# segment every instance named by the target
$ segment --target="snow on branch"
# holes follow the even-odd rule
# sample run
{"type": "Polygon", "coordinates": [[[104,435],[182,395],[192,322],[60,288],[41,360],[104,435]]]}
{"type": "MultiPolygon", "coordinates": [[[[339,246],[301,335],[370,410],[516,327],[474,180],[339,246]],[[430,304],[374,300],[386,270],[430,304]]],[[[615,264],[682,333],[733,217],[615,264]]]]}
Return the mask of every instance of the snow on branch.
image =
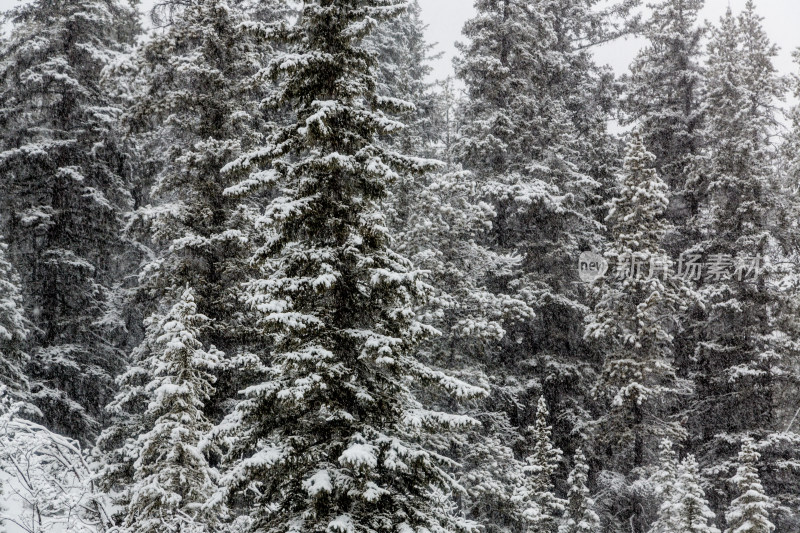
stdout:
{"type": "Polygon", "coordinates": [[[0,474],[2,481],[4,506],[0,510],[0,523],[15,526],[14,530],[29,533],[96,533],[110,531],[111,521],[103,500],[95,490],[94,473],[87,456],[77,441],[51,432],[42,426],[18,416],[22,405],[16,403],[0,417],[0,474]]]}

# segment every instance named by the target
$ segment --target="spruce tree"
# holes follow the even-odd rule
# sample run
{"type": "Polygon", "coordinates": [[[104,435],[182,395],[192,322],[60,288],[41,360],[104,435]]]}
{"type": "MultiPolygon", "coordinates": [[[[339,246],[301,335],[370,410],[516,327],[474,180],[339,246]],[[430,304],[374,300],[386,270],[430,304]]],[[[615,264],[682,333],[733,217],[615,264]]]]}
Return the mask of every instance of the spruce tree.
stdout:
{"type": "MultiPolygon", "coordinates": [[[[396,247],[417,266],[430,272],[430,282],[434,289],[434,295],[422,310],[428,322],[443,333],[424,346],[432,361],[454,368],[472,365],[492,341],[502,337],[502,318],[515,306],[510,300],[497,297],[484,287],[486,270],[497,271],[506,269],[515,260],[498,256],[481,243],[495,213],[474,191],[469,174],[451,168],[446,171],[406,177],[392,184],[388,205],[392,228],[397,231],[396,247]]],[[[377,91],[381,94],[391,94],[413,104],[414,108],[401,114],[405,129],[384,139],[399,151],[420,157],[428,157],[440,150],[438,143],[441,139],[436,124],[442,103],[425,78],[432,72],[429,63],[431,46],[425,42],[419,4],[414,0],[400,17],[378,27],[367,42],[376,55],[378,64],[377,91]]],[[[522,312],[523,302],[515,307],[522,312]]]]}
{"type": "MultiPolygon", "coordinates": [[[[784,139],[784,143],[781,147],[781,152],[786,182],[784,184],[788,193],[793,194],[800,182],[800,105],[795,105],[790,111],[788,117],[791,122],[791,129],[784,139]]],[[[796,71],[791,80],[790,86],[794,97],[800,96],[800,77],[796,71]]],[[[793,60],[795,64],[795,68],[800,67],[800,49],[795,49],[792,54],[793,60]]],[[[786,223],[791,224],[791,219],[786,223]]]]}
{"type": "Polygon", "coordinates": [[[654,167],[669,187],[671,204],[668,213],[669,218],[677,223],[688,215],[696,215],[698,207],[697,189],[686,181],[693,175],[696,160],[703,146],[702,135],[702,114],[703,68],[700,63],[702,39],[706,30],[696,22],[704,4],[704,0],[662,0],[651,6],[652,12],[644,27],[644,36],[648,42],[631,64],[630,73],[623,81],[625,89],[622,105],[625,115],[624,123],[635,123],[647,149],[656,156],[654,167]]]}
{"type": "Polygon", "coordinates": [[[15,269],[6,256],[7,246],[0,240],[0,401],[7,403],[11,401],[29,401],[29,394],[28,383],[25,373],[25,367],[28,362],[28,356],[26,350],[26,342],[30,334],[30,325],[24,314],[20,279],[15,269]]]}
{"type": "MultiPolygon", "coordinates": [[[[731,444],[745,435],[755,435],[764,442],[765,486],[778,495],[782,486],[796,482],[796,476],[780,468],[787,460],[797,461],[796,434],[785,430],[793,413],[785,406],[797,404],[796,393],[800,375],[791,362],[797,350],[789,340],[797,336],[796,322],[784,319],[791,306],[791,293],[778,288],[784,275],[773,264],[783,261],[779,231],[775,231],[773,221],[783,219],[772,140],[776,119],[774,107],[785,87],[772,62],[777,48],[769,41],[751,0],[737,17],[729,10],[714,30],[709,44],[708,83],[705,136],[708,144],[704,167],[707,197],[696,222],[706,236],[694,249],[719,267],[716,277],[710,272],[705,272],[701,292],[706,309],[692,331],[696,348],[690,370],[695,377],[697,393],[690,410],[690,430],[695,438],[691,446],[703,465],[732,465],[736,451],[731,444]]],[[[713,506],[721,510],[732,497],[725,484],[726,468],[717,468],[711,480],[718,489],[711,493],[713,506]]],[[[787,503],[775,517],[787,524],[797,524],[797,511],[792,511],[794,495],[782,494],[787,503]]]]}
{"type": "Polygon", "coordinates": [[[685,310],[694,296],[674,271],[662,243],[669,226],[664,217],[668,202],[666,185],[652,167],[654,156],[646,150],[641,137],[636,135],[628,146],[618,197],[612,200],[607,220],[610,230],[609,250],[605,254],[614,270],[595,284],[598,300],[593,313],[587,320],[587,338],[605,341],[605,362],[595,392],[605,408],[597,424],[597,453],[610,453],[610,444],[623,442],[625,447],[612,450],[618,466],[628,471],[646,465],[646,451],[662,438],[682,436],[680,428],[667,417],[672,414],[661,406],[675,404],[677,395],[686,394],[685,385],[675,373],[672,363],[672,341],[679,313],[685,310]]]}
{"type": "Polygon", "coordinates": [[[466,432],[455,440],[456,451],[454,455],[459,464],[457,481],[463,488],[465,493],[459,500],[459,507],[466,516],[481,525],[487,533],[506,533],[514,531],[524,531],[528,523],[526,512],[532,508],[531,500],[527,497],[525,463],[516,457],[514,448],[520,438],[516,429],[497,413],[485,413],[479,418],[482,423],[481,428],[466,432]]]}
{"type": "Polygon", "coordinates": [[[199,311],[213,320],[202,334],[224,351],[241,347],[241,311],[238,306],[239,286],[245,275],[248,247],[256,214],[254,207],[225,197],[222,191],[233,182],[220,172],[226,164],[256,143],[270,123],[258,110],[258,101],[265,91],[256,76],[268,53],[260,41],[261,23],[250,18],[236,7],[217,0],[198,0],[184,7],[174,18],[168,29],[145,44],[138,54],[138,74],[146,83],[125,119],[133,132],[146,134],[147,148],[159,166],[150,196],[152,202],[135,212],[135,224],[144,230],[143,241],[152,245],[154,260],[145,265],[140,276],[142,298],[153,307],[161,300],[170,303],[179,297],[187,283],[194,288],[199,311]]]}
{"type": "Polygon", "coordinates": [[[658,468],[651,478],[655,488],[655,492],[658,497],[664,500],[670,499],[673,487],[677,479],[678,463],[677,455],[673,447],[673,442],[668,439],[663,439],[659,445],[658,460],[658,468]]]}
{"type": "MultiPolygon", "coordinates": [[[[426,340],[419,348],[420,356],[427,362],[446,367],[473,382],[489,384],[482,360],[496,353],[505,333],[504,322],[531,316],[526,302],[489,288],[487,272],[502,274],[520,262],[516,257],[496,253],[485,244],[496,213],[473,184],[474,176],[450,164],[445,171],[421,176],[404,176],[393,184],[387,204],[390,226],[396,232],[396,250],[409,258],[418,268],[428,271],[433,294],[417,312],[443,334],[426,340]]],[[[470,410],[482,424],[467,431],[448,446],[437,440],[443,453],[462,465],[453,474],[466,493],[457,499],[460,511],[490,532],[500,532],[521,527],[523,504],[518,494],[522,482],[521,463],[514,453],[513,444],[521,441],[520,434],[510,425],[507,413],[498,413],[497,399],[508,400],[497,387],[486,400],[470,406],[470,410]]],[[[374,48],[378,61],[377,91],[414,103],[415,108],[399,115],[406,127],[399,134],[380,139],[396,149],[414,156],[449,155],[448,129],[449,95],[435,93],[426,79],[431,70],[428,63],[431,46],[426,43],[418,5],[412,2],[405,14],[391,22],[381,25],[367,43],[374,48]]],[[[438,408],[447,409],[452,402],[448,395],[438,394],[423,400],[438,408]]]]}
{"type": "MultiPolygon", "coordinates": [[[[587,317],[586,337],[599,342],[604,352],[603,368],[595,385],[594,395],[598,403],[598,418],[590,424],[595,455],[607,469],[633,479],[643,474],[650,452],[662,438],[683,438],[684,430],[673,417],[679,400],[690,392],[689,384],[677,376],[673,363],[673,336],[678,327],[680,315],[694,299],[693,294],[674,270],[662,243],[669,226],[664,217],[668,204],[667,187],[652,167],[654,156],[647,151],[640,136],[635,135],[628,146],[618,196],[611,201],[607,222],[609,226],[609,248],[604,254],[612,267],[607,276],[596,281],[594,288],[597,300],[593,313],[587,317]]],[[[645,529],[641,494],[632,493],[631,502],[622,513],[632,513],[638,532],[645,529]]]]}
{"type": "Polygon", "coordinates": [[[600,520],[594,509],[594,502],[590,495],[588,485],[588,478],[589,468],[582,450],[579,447],[574,456],[574,465],[567,480],[569,487],[568,497],[563,521],[558,530],[559,533],[594,533],[600,530],[600,520]]]}
{"type": "Polygon", "coordinates": [[[659,460],[656,470],[650,478],[658,510],[657,517],[648,529],[649,533],[669,533],[674,531],[676,517],[671,507],[678,477],[679,463],[671,439],[662,439],[659,448],[659,460]]]}
{"type": "Polygon", "coordinates": [[[567,159],[579,173],[572,186],[564,189],[584,200],[599,222],[603,217],[603,203],[609,199],[613,190],[616,169],[620,155],[616,140],[607,127],[610,116],[615,113],[617,96],[614,75],[610,68],[596,63],[594,51],[598,46],[630,33],[637,27],[638,17],[634,15],[634,9],[640,5],[640,0],[622,0],[610,3],[599,0],[534,0],[531,4],[532,9],[543,14],[552,29],[542,32],[549,40],[547,54],[550,58],[551,66],[536,75],[537,92],[561,102],[574,132],[567,143],[572,153],[567,159]],[[597,183],[599,187],[579,178],[587,176],[597,183]]]}
{"type": "Polygon", "coordinates": [[[769,498],[765,493],[759,477],[757,465],[761,456],[756,449],[754,441],[750,437],[743,439],[741,451],[739,452],[737,473],[730,481],[736,486],[739,496],[733,500],[725,516],[727,525],[724,533],[770,533],[776,529],[769,519],[769,514],[773,506],[769,498]]]}
{"type": "Polygon", "coordinates": [[[12,28],[0,51],[0,189],[0,226],[21,279],[27,317],[33,322],[29,371],[33,401],[49,428],[87,442],[96,434],[104,420],[103,406],[114,396],[113,376],[123,369],[126,322],[115,303],[124,273],[126,245],[120,238],[123,212],[129,208],[127,157],[115,126],[121,111],[103,77],[104,69],[122,57],[137,31],[134,12],[117,1],[84,0],[68,1],[37,0],[14,8],[5,14],[12,28]]]}
{"type": "MultiPolygon", "coordinates": [[[[547,45],[555,40],[554,31],[541,11],[514,0],[490,1],[476,1],[477,16],[465,24],[462,34],[470,40],[467,44],[458,43],[461,54],[455,61],[456,74],[466,85],[468,100],[462,110],[465,124],[458,147],[459,161],[470,170],[478,170],[497,179],[522,171],[542,150],[539,134],[544,122],[537,114],[553,102],[538,102],[533,80],[548,68],[547,45]]],[[[547,115],[558,112],[558,107],[547,115]]]]}
{"type": "Polygon", "coordinates": [[[500,254],[485,243],[496,211],[476,193],[469,173],[456,171],[443,173],[433,173],[427,181],[420,184],[414,197],[413,208],[398,237],[398,248],[419,267],[429,271],[434,291],[428,305],[423,310],[430,324],[444,333],[425,342],[423,348],[430,359],[450,368],[475,374],[476,379],[485,380],[485,358],[497,356],[509,322],[521,321],[532,316],[532,310],[521,297],[494,291],[486,272],[509,276],[519,264],[520,259],[512,254],[500,254]]]}
{"type": "Polygon", "coordinates": [[[210,320],[198,312],[192,289],[186,289],[180,299],[163,319],[150,321],[148,335],[154,342],[154,349],[140,365],[151,380],[143,386],[151,401],[142,417],[141,433],[135,441],[136,457],[133,467],[133,484],[128,488],[130,495],[123,526],[133,533],[154,533],[167,531],[218,532],[225,510],[217,494],[218,473],[208,463],[201,446],[212,426],[203,413],[204,404],[212,395],[213,370],[223,356],[214,348],[205,349],[198,338],[202,329],[210,320]]]}
{"type": "MultiPolygon", "coordinates": [[[[421,269],[428,271],[433,293],[418,313],[442,334],[427,340],[419,346],[420,355],[425,361],[457,371],[462,378],[475,382],[490,384],[481,360],[496,353],[505,333],[504,322],[532,316],[525,301],[488,288],[489,272],[502,275],[519,262],[517,258],[495,252],[485,243],[496,213],[473,184],[474,176],[450,165],[442,172],[403,177],[392,185],[388,206],[390,227],[396,230],[396,249],[421,269]]],[[[426,78],[431,71],[428,62],[431,46],[426,44],[418,5],[412,2],[404,16],[380,26],[368,42],[375,47],[379,65],[377,84],[379,93],[394,95],[414,104],[415,108],[399,115],[406,126],[400,134],[383,139],[397,149],[414,156],[449,155],[448,128],[449,94],[434,92],[426,78]]],[[[520,526],[522,509],[517,493],[521,482],[520,464],[510,443],[521,441],[518,431],[510,427],[507,413],[497,413],[497,399],[504,395],[496,387],[488,399],[469,407],[482,424],[459,436],[452,447],[446,447],[441,451],[462,465],[453,475],[465,490],[465,497],[457,499],[462,512],[492,533],[520,526]]],[[[446,410],[451,401],[447,395],[436,395],[424,400],[446,410]]]]}
{"type": "MultiPolygon", "coordinates": [[[[377,58],[376,90],[380,94],[390,94],[411,104],[408,110],[400,113],[398,117],[404,124],[403,130],[384,139],[404,153],[421,156],[431,156],[440,137],[440,96],[432,90],[432,84],[428,79],[432,71],[430,64],[433,46],[425,40],[426,27],[422,21],[421,8],[418,0],[411,0],[402,14],[396,18],[378,26],[366,43],[377,58]]],[[[398,183],[392,188],[397,189],[403,183],[398,183]]]]}
{"type": "Polygon", "coordinates": [[[531,454],[527,457],[526,474],[527,478],[526,487],[526,498],[528,505],[525,511],[525,518],[528,525],[527,531],[538,533],[555,533],[558,528],[558,524],[565,507],[565,502],[554,495],[554,476],[562,457],[561,451],[552,444],[552,428],[548,424],[549,413],[544,397],[540,397],[537,406],[536,422],[532,429],[533,448],[531,454]]]}
{"type": "MultiPolygon", "coordinates": [[[[142,86],[126,116],[126,122],[157,170],[148,203],[134,213],[129,229],[148,247],[151,260],[142,266],[137,290],[142,309],[149,317],[150,326],[141,344],[134,350],[132,363],[120,380],[120,390],[107,410],[114,416],[113,424],[103,432],[98,443],[105,456],[102,485],[123,505],[129,505],[129,487],[134,481],[140,436],[147,430],[147,410],[154,398],[145,385],[154,379],[147,362],[164,351],[157,341],[159,324],[166,320],[166,314],[189,286],[198,314],[209,318],[194,335],[200,344],[225,352],[225,357],[212,369],[217,385],[211,396],[199,398],[204,415],[216,423],[228,411],[239,389],[252,377],[248,370],[260,362],[251,352],[266,343],[253,331],[251,312],[239,303],[243,296],[241,285],[249,274],[248,257],[255,245],[253,239],[257,206],[223,196],[224,188],[234,182],[220,171],[227,163],[255,145],[274,117],[261,115],[257,102],[267,89],[257,75],[270,49],[263,45],[263,23],[249,17],[234,5],[216,0],[198,0],[173,13],[170,26],[143,45],[134,63],[142,86]]],[[[281,22],[285,9],[270,14],[281,22]]],[[[207,478],[201,469],[194,475],[207,478]]]]}
{"type": "MultiPolygon", "coordinates": [[[[491,222],[493,211],[489,205],[475,198],[469,175],[462,171],[431,175],[429,182],[422,184],[413,204],[414,208],[404,229],[398,233],[398,248],[420,268],[430,272],[432,292],[427,304],[418,311],[443,335],[430,338],[420,346],[420,354],[427,360],[443,366],[476,383],[491,384],[484,361],[487,355],[494,354],[505,333],[504,324],[515,316],[523,318],[529,310],[521,299],[494,293],[486,284],[486,272],[509,271],[518,261],[513,257],[499,255],[481,243],[491,222]]],[[[444,451],[463,466],[455,475],[468,495],[463,501],[462,510],[492,532],[520,524],[522,511],[517,497],[521,461],[515,457],[514,448],[522,439],[517,428],[511,426],[508,414],[498,411],[500,405],[510,402],[500,383],[495,383],[488,399],[472,405],[470,410],[482,423],[482,427],[470,429],[451,450],[444,451]]],[[[451,403],[446,394],[430,398],[434,403],[445,407],[451,403]]]]}
{"type": "Polygon", "coordinates": [[[605,127],[614,99],[610,73],[596,67],[590,48],[616,32],[610,20],[630,7],[630,1],[619,4],[607,11],[591,0],[533,1],[476,1],[477,15],[465,24],[463,32],[466,39],[455,62],[456,76],[466,85],[466,98],[459,110],[459,130],[450,144],[454,162],[469,173],[447,180],[465,189],[461,202],[491,208],[480,216],[486,221],[469,244],[469,255],[449,244],[435,251],[455,251],[477,266],[477,278],[449,269],[463,276],[465,295],[454,291],[457,303],[461,304],[450,349],[468,361],[467,366],[485,373],[492,388],[490,410],[502,409],[513,423],[523,429],[534,422],[537,398],[543,393],[558,416],[553,419],[557,444],[569,451],[575,443],[571,438],[588,416],[587,404],[595,354],[583,339],[583,322],[586,312],[584,287],[579,284],[574,264],[580,252],[602,246],[601,226],[596,219],[603,196],[607,194],[616,149],[605,127]]]}
{"type": "Polygon", "coordinates": [[[671,523],[669,531],[677,533],[719,533],[718,529],[712,525],[716,515],[710,510],[701,483],[698,464],[694,456],[689,455],[681,463],[671,497],[662,507],[662,514],[668,516],[671,523]]]}
{"type": "MultiPolygon", "coordinates": [[[[772,315],[776,323],[776,330],[788,333],[771,339],[773,347],[779,346],[784,355],[784,364],[796,357],[797,351],[792,339],[797,338],[797,296],[800,286],[796,268],[798,253],[798,209],[800,205],[797,201],[798,168],[798,144],[800,128],[799,108],[795,106],[789,113],[792,127],[787,133],[777,155],[781,156],[776,171],[776,208],[770,211],[767,222],[770,234],[779,246],[773,248],[774,273],[771,277],[780,288],[778,294],[781,298],[772,315]]],[[[800,442],[800,435],[797,424],[798,414],[795,380],[791,379],[776,387],[776,411],[781,431],[776,431],[761,441],[760,450],[765,463],[772,463],[786,468],[783,472],[794,471],[800,463],[800,458],[795,453],[800,442]]],[[[800,497],[783,475],[773,475],[767,469],[761,481],[777,503],[773,520],[778,530],[793,529],[800,527],[800,513],[783,514],[782,510],[797,509],[800,504],[800,497]]],[[[791,78],[795,98],[800,92],[800,86],[796,75],[791,78]]],[[[796,50],[793,55],[797,65],[798,55],[796,50]]]]}
{"type": "Polygon", "coordinates": [[[584,415],[581,398],[587,394],[587,361],[574,355],[583,350],[582,325],[586,310],[574,263],[581,251],[598,247],[602,240],[590,206],[597,202],[601,184],[585,171],[592,164],[581,160],[580,141],[586,138],[578,133],[567,99],[575,94],[554,80],[566,70],[568,52],[560,50],[561,38],[549,2],[477,1],[477,16],[466,23],[463,32],[470,41],[462,45],[455,64],[457,77],[465,83],[467,98],[461,108],[461,129],[453,147],[454,161],[472,174],[465,176],[473,191],[467,202],[491,207],[485,230],[477,242],[505,264],[499,269],[490,264],[474,285],[486,287],[498,303],[511,305],[494,314],[502,334],[478,355],[476,363],[485,367],[488,375],[497,376],[495,409],[502,408],[519,428],[534,422],[536,400],[543,392],[552,406],[564,415],[556,419],[559,444],[569,445],[566,438],[584,415]]]}
{"type": "MultiPolygon", "coordinates": [[[[501,256],[487,248],[483,242],[495,213],[475,191],[469,174],[450,167],[441,173],[436,172],[423,176],[403,176],[392,184],[386,204],[390,227],[396,233],[395,248],[419,268],[428,271],[433,293],[417,312],[441,333],[419,345],[420,356],[427,362],[445,367],[474,382],[488,383],[485,373],[477,363],[497,346],[504,334],[503,322],[516,313],[524,317],[527,311],[525,302],[494,293],[486,287],[486,272],[501,272],[516,264],[516,258],[501,256]]],[[[399,151],[419,157],[447,154],[447,94],[435,93],[427,79],[431,71],[429,64],[431,45],[426,43],[419,5],[413,1],[401,16],[378,27],[366,42],[374,50],[377,60],[377,90],[379,94],[390,94],[415,105],[398,116],[405,126],[401,132],[380,139],[399,151]]],[[[443,453],[462,465],[452,473],[466,493],[458,499],[458,507],[467,517],[481,524],[489,532],[501,532],[521,527],[523,504],[518,495],[523,485],[520,461],[515,457],[511,442],[520,442],[520,436],[510,425],[506,414],[493,412],[496,395],[470,408],[482,426],[471,428],[448,445],[435,441],[443,453]]],[[[452,401],[446,393],[420,399],[439,408],[447,409],[452,401]]]]}
{"type": "MultiPolygon", "coordinates": [[[[705,24],[698,23],[699,14],[705,4],[704,0],[661,0],[651,6],[653,12],[645,23],[643,34],[648,42],[630,65],[630,74],[623,78],[624,90],[621,104],[624,124],[634,124],[642,136],[646,148],[655,155],[654,167],[669,187],[669,205],[665,216],[674,226],[666,237],[665,247],[674,259],[688,251],[700,240],[699,226],[694,219],[698,214],[705,194],[702,168],[703,164],[705,96],[705,66],[701,63],[703,40],[707,32],[705,24]]],[[[687,375],[697,345],[690,334],[677,334],[674,341],[676,370],[683,375],[687,375]]],[[[687,314],[693,320],[702,314],[699,307],[692,307],[687,314]]]]}
{"type": "Polygon", "coordinates": [[[212,320],[202,333],[204,343],[211,344],[226,353],[226,364],[219,367],[217,392],[205,409],[216,420],[225,414],[246,376],[245,368],[258,363],[251,352],[264,344],[250,327],[249,312],[241,306],[241,285],[250,273],[247,258],[256,245],[254,227],[259,210],[255,203],[225,197],[222,190],[233,183],[220,169],[259,142],[279,114],[261,114],[258,103],[272,88],[259,77],[260,69],[274,52],[264,39],[265,24],[285,22],[292,9],[273,1],[250,7],[251,15],[238,6],[215,0],[198,0],[182,8],[167,31],[147,43],[140,53],[139,68],[146,89],[129,113],[128,121],[132,129],[150,139],[149,148],[159,166],[151,193],[152,203],[136,212],[147,242],[151,242],[156,259],[142,268],[140,288],[142,299],[155,309],[162,300],[168,304],[178,297],[187,283],[194,288],[199,311],[212,320]]]}
{"type": "Polygon", "coordinates": [[[455,517],[432,495],[431,488],[451,488],[447,459],[425,448],[418,439],[424,433],[472,424],[471,418],[428,410],[415,400],[410,385],[438,384],[460,398],[484,392],[421,363],[412,353],[414,344],[432,329],[416,320],[413,307],[426,288],[420,274],[406,259],[392,251],[380,205],[390,183],[402,174],[425,172],[433,163],[408,157],[379,143],[377,138],[402,127],[384,111],[408,109],[406,103],[376,92],[373,56],[364,41],[378,23],[400,15],[404,5],[392,0],[305,2],[296,26],[272,25],[271,36],[289,49],[272,60],[267,70],[281,80],[268,104],[291,109],[296,120],[272,132],[260,148],[234,161],[224,169],[230,175],[242,176],[241,183],[225,190],[229,196],[250,197],[266,186],[277,192],[264,211],[261,226],[275,234],[252,258],[262,274],[249,284],[249,301],[261,314],[260,327],[275,343],[261,382],[245,390],[246,397],[221,430],[232,437],[227,484],[234,495],[252,499],[250,532],[467,530],[472,525],[455,517]]]}

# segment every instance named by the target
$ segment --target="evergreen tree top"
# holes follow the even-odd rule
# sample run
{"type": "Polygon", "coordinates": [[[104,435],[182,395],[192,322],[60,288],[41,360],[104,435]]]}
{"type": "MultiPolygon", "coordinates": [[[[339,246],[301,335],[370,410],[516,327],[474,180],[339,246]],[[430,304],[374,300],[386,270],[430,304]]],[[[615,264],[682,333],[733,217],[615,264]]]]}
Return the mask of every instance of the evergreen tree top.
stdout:
{"type": "Polygon", "coordinates": [[[674,507],[673,511],[677,514],[677,530],[689,533],[719,533],[718,529],[712,525],[716,517],[709,507],[700,481],[699,466],[694,456],[689,455],[681,462],[672,497],[674,507]]]}
{"type": "Polygon", "coordinates": [[[658,454],[659,460],[657,470],[651,478],[655,486],[656,493],[665,499],[669,499],[672,492],[673,486],[677,478],[679,465],[676,453],[673,447],[673,442],[669,439],[662,439],[659,445],[659,450],[658,454]]]}
{"type": "Polygon", "coordinates": [[[538,399],[535,424],[532,428],[533,450],[528,459],[528,469],[532,474],[534,486],[539,490],[547,490],[552,485],[552,478],[562,458],[562,452],[552,444],[552,428],[548,423],[549,412],[545,398],[543,396],[538,399]]]}
{"type": "Polygon", "coordinates": [[[271,37],[280,49],[267,68],[279,83],[267,105],[290,112],[294,120],[276,129],[260,147],[228,164],[223,171],[243,180],[225,191],[228,196],[250,196],[263,187],[275,192],[263,214],[261,228],[274,233],[252,259],[261,275],[248,286],[248,303],[260,313],[259,327],[275,342],[260,382],[244,390],[245,398],[220,430],[231,437],[233,465],[225,479],[232,491],[254,496],[251,531],[282,533],[289,531],[369,532],[470,530],[474,524],[454,516],[432,497],[432,490],[450,490],[454,483],[447,471],[452,462],[424,446],[426,432],[445,432],[476,424],[471,417],[429,410],[415,398],[411,386],[437,386],[459,398],[481,396],[486,392],[421,363],[414,354],[415,343],[436,331],[416,318],[415,306],[428,290],[421,273],[389,247],[390,239],[380,202],[400,175],[420,173],[437,166],[435,162],[409,157],[385,146],[378,137],[401,129],[403,125],[387,113],[410,109],[404,100],[378,94],[374,66],[375,57],[365,39],[382,22],[400,15],[406,4],[392,0],[306,2],[296,25],[272,25],[271,37]]]}
{"type": "Polygon", "coordinates": [[[769,514],[773,507],[771,500],[765,493],[759,477],[757,466],[760,459],[760,455],[752,438],[744,438],[738,458],[739,465],[736,473],[730,481],[737,486],[739,495],[731,504],[726,516],[727,527],[724,533],[769,533],[775,530],[775,526],[769,519],[769,514]]]}
{"type": "Polygon", "coordinates": [[[222,355],[213,348],[205,349],[198,339],[199,329],[208,322],[208,318],[198,313],[193,291],[187,288],[166,315],[149,321],[149,334],[154,340],[154,350],[141,365],[151,379],[143,388],[150,402],[141,419],[143,432],[135,440],[136,459],[133,465],[134,474],[126,511],[125,525],[134,533],[155,533],[172,529],[205,532],[213,532],[226,511],[217,495],[217,470],[209,466],[202,449],[211,425],[201,411],[213,391],[211,371],[218,365],[222,355]]]}
{"type": "Polygon", "coordinates": [[[615,238],[615,242],[623,246],[628,246],[633,250],[647,246],[659,246],[669,227],[663,218],[668,205],[668,187],[653,167],[655,156],[647,150],[640,135],[635,135],[628,145],[624,160],[621,186],[619,196],[611,200],[609,213],[606,219],[615,238]]]}
{"type": "Polygon", "coordinates": [[[594,533],[600,529],[600,520],[594,509],[594,501],[590,496],[590,491],[588,487],[588,480],[589,468],[582,448],[577,448],[574,457],[574,466],[569,475],[567,481],[569,489],[564,520],[558,529],[559,533],[594,533]]]}

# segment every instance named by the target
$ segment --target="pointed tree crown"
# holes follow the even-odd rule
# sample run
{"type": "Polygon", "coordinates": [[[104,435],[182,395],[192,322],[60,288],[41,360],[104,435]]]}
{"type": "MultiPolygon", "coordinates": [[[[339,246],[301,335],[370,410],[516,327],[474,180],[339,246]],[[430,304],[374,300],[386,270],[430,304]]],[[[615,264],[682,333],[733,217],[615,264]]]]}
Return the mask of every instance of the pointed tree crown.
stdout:
{"type": "Polygon", "coordinates": [[[771,500],[766,494],[761,483],[757,466],[760,459],[760,455],[752,438],[747,437],[743,440],[741,449],[738,456],[738,466],[736,474],[730,481],[736,486],[739,495],[731,504],[725,516],[727,525],[724,533],[770,533],[775,530],[775,526],[769,519],[769,514],[773,507],[771,500]]]}

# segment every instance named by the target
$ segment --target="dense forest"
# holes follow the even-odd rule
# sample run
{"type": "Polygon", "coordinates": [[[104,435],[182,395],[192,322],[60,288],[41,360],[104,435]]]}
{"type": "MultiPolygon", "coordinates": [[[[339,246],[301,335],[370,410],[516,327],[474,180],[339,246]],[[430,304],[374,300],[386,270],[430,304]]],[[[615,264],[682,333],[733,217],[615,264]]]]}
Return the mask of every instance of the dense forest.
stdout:
{"type": "Polygon", "coordinates": [[[800,533],[800,108],[786,111],[783,102],[800,95],[800,79],[775,70],[776,53],[754,1],[712,23],[700,21],[701,0],[475,0],[476,15],[464,25],[452,79],[430,82],[435,47],[426,41],[418,0],[164,0],[147,14],[121,0],[29,0],[5,13],[6,31],[0,42],[0,526],[8,533],[800,533]],[[597,47],[634,34],[645,42],[625,75],[597,62],[597,47]]]}

